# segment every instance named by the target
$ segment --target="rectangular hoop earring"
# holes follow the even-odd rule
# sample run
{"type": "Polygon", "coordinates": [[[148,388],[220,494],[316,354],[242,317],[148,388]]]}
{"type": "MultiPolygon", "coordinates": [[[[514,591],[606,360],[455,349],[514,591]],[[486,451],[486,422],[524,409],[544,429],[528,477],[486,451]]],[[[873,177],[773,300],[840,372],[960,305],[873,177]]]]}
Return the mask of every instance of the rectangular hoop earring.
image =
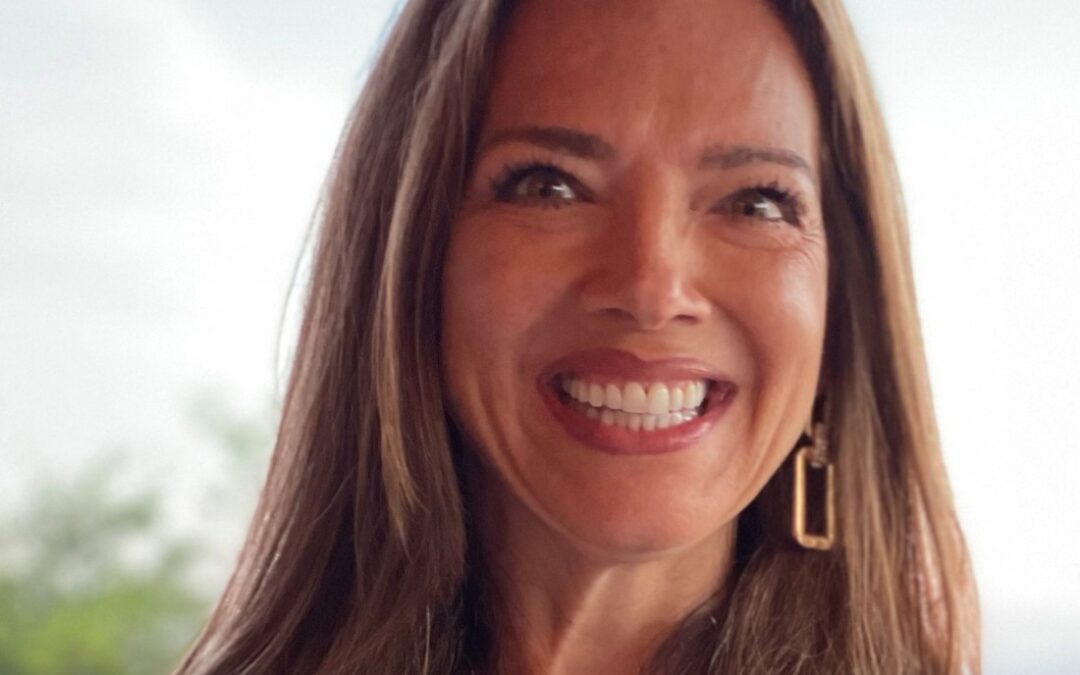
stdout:
{"type": "Polygon", "coordinates": [[[822,461],[812,456],[816,449],[814,445],[804,445],[796,451],[794,458],[793,532],[794,538],[799,545],[807,549],[818,550],[828,550],[833,547],[835,539],[834,478],[832,462],[822,461]],[[825,527],[824,533],[811,533],[807,531],[807,478],[808,464],[811,471],[824,471],[825,487],[824,493],[825,527]]]}

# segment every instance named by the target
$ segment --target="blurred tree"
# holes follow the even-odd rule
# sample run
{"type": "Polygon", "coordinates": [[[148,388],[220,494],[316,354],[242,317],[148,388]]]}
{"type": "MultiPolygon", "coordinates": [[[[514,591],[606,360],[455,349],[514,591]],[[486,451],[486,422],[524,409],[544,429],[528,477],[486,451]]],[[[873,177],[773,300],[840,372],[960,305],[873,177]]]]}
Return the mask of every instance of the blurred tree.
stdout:
{"type": "Polygon", "coordinates": [[[165,672],[194,631],[207,601],[185,586],[184,571],[198,547],[195,543],[178,537],[168,538],[159,531],[158,497],[151,491],[125,495],[114,485],[124,458],[115,452],[102,456],[69,479],[47,479],[18,513],[5,520],[0,535],[0,673],[15,675],[117,675],[165,672]]]}
{"type": "MultiPolygon", "coordinates": [[[[196,537],[170,532],[160,509],[162,493],[154,488],[129,489],[123,483],[126,455],[116,451],[103,454],[68,478],[46,477],[15,513],[0,514],[0,675],[158,675],[169,672],[204,620],[213,596],[192,583],[193,565],[209,554],[214,542],[201,534],[196,537]]],[[[237,415],[221,396],[203,396],[191,410],[192,421],[226,458],[237,482],[249,484],[241,491],[254,497],[259,477],[252,469],[268,456],[274,409],[247,420],[237,415]]],[[[250,504],[220,499],[222,487],[208,478],[205,495],[229,507],[217,512],[216,517],[243,523],[250,504]]]]}

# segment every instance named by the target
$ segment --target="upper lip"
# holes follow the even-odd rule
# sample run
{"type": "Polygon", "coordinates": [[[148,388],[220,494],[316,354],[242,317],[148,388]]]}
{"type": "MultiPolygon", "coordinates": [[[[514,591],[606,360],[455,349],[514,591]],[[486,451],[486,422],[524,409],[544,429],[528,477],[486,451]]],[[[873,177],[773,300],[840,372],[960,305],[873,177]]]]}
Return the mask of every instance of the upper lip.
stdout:
{"type": "Polygon", "coordinates": [[[558,359],[546,367],[540,377],[546,382],[550,382],[558,375],[597,376],[620,380],[654,382],[662,381],[705,380],[734,383],[731,377],[711,364],[698,359],[686,357],[674,357],[651,360],[646,360],[630,352],[613,348],[595,348],[577,352],[558,359]]]}

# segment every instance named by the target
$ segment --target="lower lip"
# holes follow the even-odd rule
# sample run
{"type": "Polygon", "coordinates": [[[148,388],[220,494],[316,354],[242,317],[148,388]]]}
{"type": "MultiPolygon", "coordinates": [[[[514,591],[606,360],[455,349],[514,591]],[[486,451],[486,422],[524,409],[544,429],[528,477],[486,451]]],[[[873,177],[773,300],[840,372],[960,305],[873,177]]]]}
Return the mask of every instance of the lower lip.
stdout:
{"type": "Polygon", "coordinates": [[[562,403],[552,384],[540,382],[539,386],[543,400],[556,419],[572,438],[595,449],[613,454],[626,455],[643,455],[675,452],[694,445],[720,421],[734,399],[736,392],[731,390],[721,392],[710,390],[706,400],[704,412],[692,420],[664,429],[648,431],[636,431],[612,425],[604,424],[597,419],[592,419],[562,403]]]}

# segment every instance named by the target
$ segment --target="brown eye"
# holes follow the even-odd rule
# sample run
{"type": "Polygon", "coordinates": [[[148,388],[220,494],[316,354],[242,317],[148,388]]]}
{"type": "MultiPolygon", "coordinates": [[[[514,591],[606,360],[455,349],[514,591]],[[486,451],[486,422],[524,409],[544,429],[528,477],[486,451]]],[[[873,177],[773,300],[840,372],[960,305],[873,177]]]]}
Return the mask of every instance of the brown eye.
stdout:
{"type": "Polygon", "coordinates": [[[517,168],[510,168],[498,179],[494,182],[494,193],[497,200],[511,202],[533,202],[555,206],[559,206],[584,199],[583,191],[578,188],[578,183],[561,171],[553,167],[538,165],[529,165],[517,168]]]}
{"type": "Polygon", "coordinates": [[[574,191],[561,177],[552,173],[537,171],[528,176],[518,184],[514,195],[525,198],[552,199],[571,200],[577,197],[574,191]]]}
{"type": "Polygon", "coordinates": [[[794,199],[787,193],[782,190],[771,187],[762,187],[741,190],[725,201],[720,210],[735,216],[744,217],[769,222],[787,222],[793,224],[798,224],[798,209],[794,199]]]}
{"type": "Polygon", "coordinates": [[[779,206],[773,201],[758,193],[752,193],[739,196],[733,202],[733,210],[738,215],[773,221],[782,219],[783,215],[779,206]]]}

